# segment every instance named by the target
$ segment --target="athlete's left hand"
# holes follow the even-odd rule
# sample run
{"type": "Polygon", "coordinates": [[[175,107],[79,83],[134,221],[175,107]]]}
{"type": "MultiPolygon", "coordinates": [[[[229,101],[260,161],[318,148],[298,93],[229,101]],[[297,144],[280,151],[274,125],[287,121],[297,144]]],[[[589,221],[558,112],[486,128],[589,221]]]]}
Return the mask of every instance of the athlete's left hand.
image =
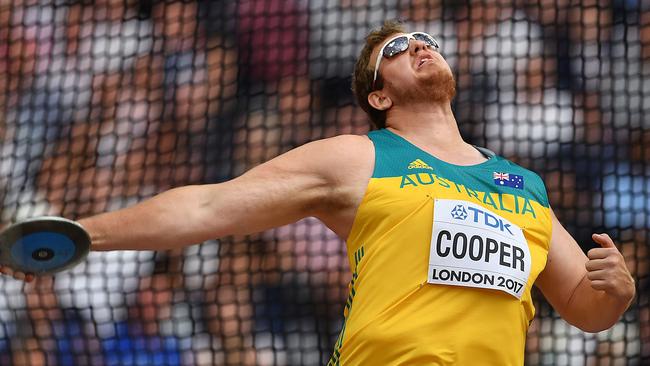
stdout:
{"type": "Polygon", "coordinates": [[[617,248],[608,234],[593,234],[592,239],[602,247],[594,248],[588,251],[587,256],[589,259],[586,263],[587,276],[593,289],[605,291],[609,295],[622,302],[630,303],[635,295],[635,283],[625,263],[624,257],[617,248]]]}

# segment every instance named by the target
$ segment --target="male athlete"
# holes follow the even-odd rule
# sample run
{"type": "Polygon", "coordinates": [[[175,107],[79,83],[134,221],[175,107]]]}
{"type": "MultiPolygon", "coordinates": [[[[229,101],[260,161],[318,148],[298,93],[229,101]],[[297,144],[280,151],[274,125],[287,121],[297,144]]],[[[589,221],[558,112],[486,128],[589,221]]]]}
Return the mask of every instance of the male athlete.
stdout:
{"type": "MultiPolygon", "coordinates": [[[[605,234],[593,234],[593,240],[600,245],[585,256],[569,233],[561,226],[550,208],[543,183],[537,175],[487,151],[462,141],[450,104],[456,90],[453,75],[432,37],[423,33],[406,33],[398,23],[389,22],[369,35],[355,67],[354,90],[359,102],[379,129],[364,136],[340,136],[306,144],[253,169],[241,176],[226,183],[175,188],[127,209],[91,217],[80,221],[92,236],[92,250],[163,250],[177,248],[214,238],[254,233],[314,215],[346,241],[352,274],[350,295],[344,309],[345,321],[329,364],[358,365],[523,365],[526,331],[535,313],[530,291],[534,283],[566,321],[590,333],[610,328],[627,308],[635,294],[634,282],[612,240],[605,234]]],[[[34,276],[2,268],[3,273],[31,281],[34,276]]]]}

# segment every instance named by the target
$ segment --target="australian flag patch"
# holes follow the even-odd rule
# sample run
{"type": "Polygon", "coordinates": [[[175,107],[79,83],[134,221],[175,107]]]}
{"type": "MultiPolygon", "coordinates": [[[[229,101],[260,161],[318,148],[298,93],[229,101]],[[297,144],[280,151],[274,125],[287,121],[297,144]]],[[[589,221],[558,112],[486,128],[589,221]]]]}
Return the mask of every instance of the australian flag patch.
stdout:
{"type": "Polygon", "coordinates": [[[523,176],[514,174],[498,172],[493,172],[493,176],[494,184],[498,186],[504,186],[519,189],[524,189],[524,180],[523,176]]]}

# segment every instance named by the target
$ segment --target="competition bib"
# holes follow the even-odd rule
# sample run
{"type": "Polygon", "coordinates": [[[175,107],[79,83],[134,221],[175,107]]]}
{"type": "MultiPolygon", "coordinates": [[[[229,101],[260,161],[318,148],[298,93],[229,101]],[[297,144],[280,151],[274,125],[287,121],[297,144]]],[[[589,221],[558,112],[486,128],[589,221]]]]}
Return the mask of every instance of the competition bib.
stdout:
{"type": "Polygon", "coordinates": [[[434,206],[433,226],[431,242],[427,283],[501,290],[519,299],[523,294],[531,269],[531,255],[523,233],[519,227],[497,214],[477,204],[462,200],[436,199],[434,206]]]}

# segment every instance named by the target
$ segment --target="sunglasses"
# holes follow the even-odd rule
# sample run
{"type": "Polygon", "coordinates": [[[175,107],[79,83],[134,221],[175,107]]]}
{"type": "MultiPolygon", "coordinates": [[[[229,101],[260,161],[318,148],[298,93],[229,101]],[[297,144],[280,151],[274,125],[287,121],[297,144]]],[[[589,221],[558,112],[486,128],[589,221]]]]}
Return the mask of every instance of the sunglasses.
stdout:
{"type": "Polygon", "coordinates": [[[388,40],[381,49],[377,57],[374,71],[373,84],[373,89],[377,78],[380,64],[382,57],[389,58],[393,57],[407,50],[411,40],[422,41],[429,47],[437,51],[439,50],[439,43],[430,35],[423,32],[415,32],[404,35],[399,35],[388,40]]]}

